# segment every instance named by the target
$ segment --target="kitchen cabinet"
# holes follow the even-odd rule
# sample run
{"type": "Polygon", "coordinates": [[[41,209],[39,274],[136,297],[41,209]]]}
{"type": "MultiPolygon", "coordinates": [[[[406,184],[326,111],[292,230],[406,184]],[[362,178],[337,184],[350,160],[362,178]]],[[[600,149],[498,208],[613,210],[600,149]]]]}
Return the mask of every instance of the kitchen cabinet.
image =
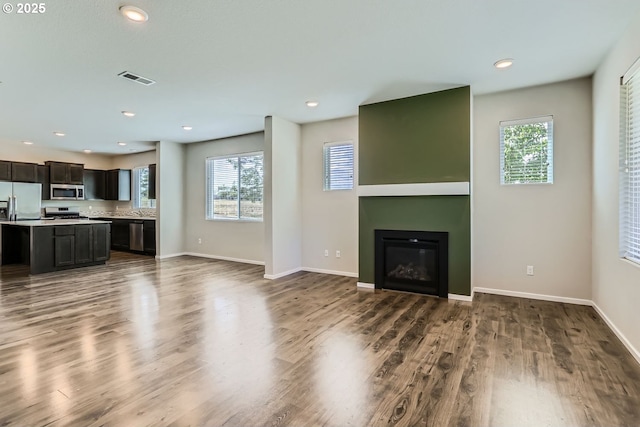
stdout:
{"type": "Polygon", "coordinates": [[[13,182],[17,182],[36,183],[38,175],[37,171],[39,166],[35,163],[11,162],[11,179],[13,182]]]}
{"type": "Polygon", "coordinates": [[[149,173],[148,180],[149,178],[148,197],[150,199],[156,199],[156,164],[150,164],[149,167],[149,173]]]}
{"type": "Polygon", "coordinates": [[[3,256],[3,262],[22,263],[30,264],[30,273],[35,274],[99,264],[104,264],[110,257],[110,250],[108,242],[110,241],[110,225],[106,223],[96,223],[92,224],[82,224],[51,226],[23,227],[18,225],[2,226],[3,242],[8,237],[12,247],[18,246],[26,255],[21,256],[20,259],[8,259],[3,256]],[[26,233],[28,237],[30,232],[32,237],[26,239],[18,237],[26,233]]]}
{"type": "Polygon", "coordinates": [[[50,171],[48,166],[44,165],[37,165],[37,182],[42,185],[42,191],[41,200],[50,200],[50,184],[49,173],[50,171]]]}
{"type": "Polygon", "coordinates": [[[50,184],[64,184],[83,185],[83,178],[84,165],[79,164],[48,161],[44,164],[50,167],[50,184]]]}
{"type": "Polygon", "coordinates": [[[0,181],[11,181],[11,174],[12,170],[10,161],[0,161],[0,181]]]}
{"type": "Polygon", "coordinates": [[[143,238],[144,240],[143,249],[146,254],[152,255],[156,255],[156,241],[155,226],[156,220],[143,220],[143,238]]]}
{"type": "Polygon", "coordinates": [[[111,248],[117,250],[129,250],[129,220],[123,220],[113,219],[111,225],[111,248]]]}
{"type": "Polygon", "coordinates": [[[75,248],[75,226],[71,225],[66,226],[54,226],[54,263],[55,267],[63,267],[70,266],[75,264],[75,257],[76,253],[75,248]]]}
{"type": "Polygon", "coordinates": [[[75,264],[89,263],[94,260],[93,249],[93,225],[74,225],[75,239],[75,264]]]}
{"type": "Polygon", "coordinates": [[[93,224],[93,260],[96,262],[107,261],[110,257],[110,247],[111,241],[110,232],[110,228],[109,224],[93,224]]]}
{"type": "Polygon", "coordinates": [[[84,184],[85,200],[104,200],[106,197],[106,171],[102,170],[84,169],[84,184]]]}
{"type": "Polygon", "coordinates": [[[106,172],[106,195],[105,199],[108,200],[127,201],[131,200],[131,170],[119,169],[111,170],[106,172]]]}

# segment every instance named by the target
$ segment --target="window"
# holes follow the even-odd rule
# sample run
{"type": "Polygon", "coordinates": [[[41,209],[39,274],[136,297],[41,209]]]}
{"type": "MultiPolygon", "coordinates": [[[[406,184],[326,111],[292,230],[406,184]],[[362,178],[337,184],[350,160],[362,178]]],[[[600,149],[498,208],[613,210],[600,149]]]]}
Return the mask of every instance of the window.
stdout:
{"type": "Polygon", "coordinates": [[[324,190],[349,190],[353,188],[354,158],[354,150],[352,142],[334,142],[334,143],[324,143],[324,190]]]}
{"type": "Polygon", "coordinates": [[[620,253],[621,257],[640,264],[640,60],[622,78],[621,90],[620,144],[620,195],[619,199],[620,217],[620,253]]]}
{"type": "Polygon", "coordinates": [[[263,216],[263,153],[252,153],[238,156],[207,158],[206,163],[206,219],[241,220],[262,220],[263,216]]]}
{"type": "Polygon", "coordinates": [[[155,208],[155,199],[149,199],[149,170],[148,166],[142,166],[133,168],[133,208],[155,208]]]}
{"type": "Polygon", "coordinates": [[[553,183],[553,116],[541,117],[521,120],[500,122],[500,174],[501,184],[553,183]]]}

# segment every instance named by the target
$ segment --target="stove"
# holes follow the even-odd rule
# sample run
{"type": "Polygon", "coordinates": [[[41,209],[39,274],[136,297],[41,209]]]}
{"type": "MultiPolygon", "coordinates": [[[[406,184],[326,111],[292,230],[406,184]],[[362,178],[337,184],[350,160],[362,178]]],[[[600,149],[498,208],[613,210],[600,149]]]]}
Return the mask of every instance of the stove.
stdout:
{"type": "Polygon", "coordinates": [[[87,219],[88,217],[80,215],[79,207],[45,207],[44,209],[45,215],[44,219],[87,219]]]}

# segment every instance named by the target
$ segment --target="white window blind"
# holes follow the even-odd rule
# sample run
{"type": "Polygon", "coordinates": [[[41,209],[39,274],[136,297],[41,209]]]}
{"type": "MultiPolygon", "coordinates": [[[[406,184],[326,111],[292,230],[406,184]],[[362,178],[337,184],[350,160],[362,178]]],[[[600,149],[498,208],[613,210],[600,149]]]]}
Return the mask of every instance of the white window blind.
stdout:
{"type": "Polygon", "coordinates": [[[621,257],[640,264],[640,73],[639,60],[623,78],[621,86],[620,107],[621,116],[620,121],[620,195],[619,199],[620,207],[620,253],[621,257]]]}
{"type": "Polygon", "coordinates": [[[500,176],[501,184],[553,183],[553,116],[548,116],[526,119],[500,122],[500,176]]]}
{"type": "Polygon", "coordinates": [[[349,190],[353,189],[354,159],[354,148],[352,142],[334,142],[334,143],[324,143],[324,190],[349,190]]]}
{"type": "Polygon", "coordinates": [[[238,156],[233,156],[210,158],[206,159],[206,219],[237,220],[262,220],[263,216],[263,153],[252,153],[238,156]]]}

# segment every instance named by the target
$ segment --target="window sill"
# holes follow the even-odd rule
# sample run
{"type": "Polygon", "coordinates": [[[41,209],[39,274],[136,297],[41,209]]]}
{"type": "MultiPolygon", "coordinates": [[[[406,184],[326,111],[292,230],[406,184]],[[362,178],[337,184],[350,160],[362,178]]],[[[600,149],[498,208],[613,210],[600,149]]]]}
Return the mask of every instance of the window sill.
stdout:
{"type": "Polygon", "coordinates": [[[206,218],[206,221],[221,222],[243,223],[262,223],[265,221],[262,219],[247,219],[217,218],[206,218]]]}

